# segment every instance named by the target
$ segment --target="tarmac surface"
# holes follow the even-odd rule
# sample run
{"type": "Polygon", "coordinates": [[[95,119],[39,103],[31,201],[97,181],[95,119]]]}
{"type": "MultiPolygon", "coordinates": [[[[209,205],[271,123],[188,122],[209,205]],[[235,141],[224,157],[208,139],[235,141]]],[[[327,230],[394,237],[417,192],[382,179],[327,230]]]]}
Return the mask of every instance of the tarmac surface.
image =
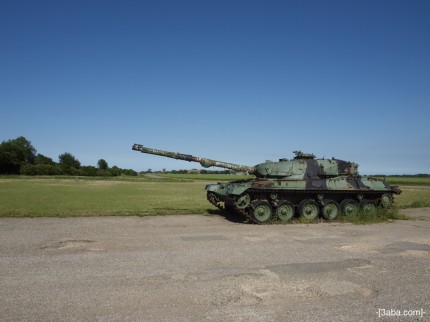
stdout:
{"type": "Polygon", "coordinates": [[[430,321],[430,208],[405,211],[415,219],[368,225],[333,223],[270,225],[263,226],[239,223],[219,215],[203,216],[50,218],[0,218],[0,321],[7,321],[418,321],[430,321]]]}

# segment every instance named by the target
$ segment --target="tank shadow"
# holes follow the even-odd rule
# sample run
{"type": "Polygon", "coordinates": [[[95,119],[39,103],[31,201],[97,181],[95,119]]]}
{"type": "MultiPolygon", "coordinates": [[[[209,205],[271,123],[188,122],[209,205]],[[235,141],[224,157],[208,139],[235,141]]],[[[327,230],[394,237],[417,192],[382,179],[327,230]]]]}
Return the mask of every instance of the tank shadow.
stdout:
{"type": "Polygon", "coordinates": [[[234,223],[247,223],[247,220],[240,215],[236,213],[227,211],[228,210],[213,209],[209,209],[207,210],[209,215],[216,215],[222,217],[223,217],[227,220],[234,223]]]}

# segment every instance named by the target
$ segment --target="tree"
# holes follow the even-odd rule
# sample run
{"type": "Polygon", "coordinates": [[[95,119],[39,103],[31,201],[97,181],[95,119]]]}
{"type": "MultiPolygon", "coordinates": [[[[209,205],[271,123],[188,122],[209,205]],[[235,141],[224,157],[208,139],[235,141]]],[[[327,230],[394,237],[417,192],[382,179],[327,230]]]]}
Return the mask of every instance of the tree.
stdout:
{"type": "Polygon", "coordinates": [[[98,163],[98,168],[101,170],[108,170],[108,163],[103,159],[99,159],[97,165],[98,163]]]}
{"type": "Polygon", "coordinates": [[[112,175],[113,176],[117,176],[121,175],[121,169],[119,167],[115,166],[113,166],[110,170],[110,171],[112,175]]]}
{"type": "Polygon", "coordinates": [[[34,164],[37,151],[25,137],[21,136],[14,140],[3,141],[0,145],[0,173],[5,174],[18,174],[22,165],[29,164],[34,164]]]}
{"type": "Polygon", "coordinates": [[[59,156],[59,164],[64,173],[67,174],[71,175],[78,174],[77,170],[80,169],[81,165],[79,161],[70,153],[67,152],[60,155],[59,156]]]}
{"type": "Polygon", "coordinates": [[[41,154],[37,154],[35,160],[35,164],[55,165],[55,162],[50,158],[41,154]]]}

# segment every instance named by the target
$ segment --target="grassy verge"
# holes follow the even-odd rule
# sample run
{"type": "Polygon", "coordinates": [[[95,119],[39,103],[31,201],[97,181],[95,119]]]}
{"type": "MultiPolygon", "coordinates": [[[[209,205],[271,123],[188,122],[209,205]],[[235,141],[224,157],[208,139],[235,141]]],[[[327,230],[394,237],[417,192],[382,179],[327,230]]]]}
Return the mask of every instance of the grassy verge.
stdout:
{"type": "MultiPolygon", "coordinates": [[[[338,222],[358,224],[368,224],[384,222],[395,220],[408,220],[408,217],[400,213],[398,208],[396,207],[389,209],[379,209],[373,214],[364,214],[360,212],[357,216],[348,216],[342,215],[335,219],[334,222],[338,222]]],[[[322,219],[314,220],[310,220],[304,217],[299,217],[295,218],[290,222],[284,223],[287,224],[291,223],[294,224],[307,224],[321,222],[326,221],[322,219]]]]}
{"type": "Polygon", "coordinates": [[[0,183],[0,216],[28,216],[32,217],[43,216],[99,216],[122,215],[157,215],[180,214],[206,214],[212,206],[207,202],[203,182],[180,182],[137,178],[133,180],[91,180],[79,178],[62,179],[54,178],[43,178],[9,179],[1,178],[0,183]]]}
{"type": "Polygon", "coordinates": [[[254,176],[245,175],[215,174],[156,174],[164,178],[174,179],[191,180],[199,180],[208,181],[208,180],[217,182],[218,181],[230,181],[243,180],[247,180],[255,178],[254,176]]]}
{"type": "MultiPolygon", "coordinates": [[[[196,214],[204,214],[213,213],[215,209],[206,199],[205,184],[223,180],[224,176],[212,178],[214,175],[203,175],[204,181],[200,176],[198,180],[191,175],[177,175],[163,179],[151,177],[90,178],[84,177],[0,177],[0,217],[75,216],[112,216],[145,215],[196,214]]],[[[400,208],[421,207],[430,207],[430,188],[408,187],[402,187],[403,193],[395,198],[396,207],[400,208]]],[[[368,222],[392,219],[401,219],[398,210],[394,210],[390,213],[378,214],[374,219],[358,218],[353,220],[358,222],[364,219],[368,222]]],[[[233,176],[227,176],[231,181],[233,176]]]]}
{"type": "Polygon", "coordinates": [[[405,177],[387,176],[389,177],[384,177],[386,181],[387,181],[392,185],[399,185],[424,186],[430,186],[430,178],[428,177],[405,177]]]}
{"type": "Polygon", "coordinates": [[[398,208],[413,208],[426,207],[430,207],[430,188],[423,187],[423,188],[412,186],[410,187],[406,186],[401,187],[402,191],[401,195],[395,196],[395,203],[398,208]]]}
{"type": "Polygon", "coordinates": [[[365,215],[361,212],[356,216],[340,216],[338,221],[343,222],[348,222],[356,224],[368,224],[388,221],[395,220],[406,220],[410,218],[400,213],[398,208],[396,207],[391,209],[379,209],[373,214],[369,214],[365,215]]]}

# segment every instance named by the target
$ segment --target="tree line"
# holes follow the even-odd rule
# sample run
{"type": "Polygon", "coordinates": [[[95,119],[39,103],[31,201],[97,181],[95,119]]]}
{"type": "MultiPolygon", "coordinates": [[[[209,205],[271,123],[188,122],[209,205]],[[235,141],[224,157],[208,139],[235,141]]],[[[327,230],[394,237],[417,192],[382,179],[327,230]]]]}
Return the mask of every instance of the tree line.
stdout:
{"type": "Polygon", "coordinates": [[[0,174],[44,175],[61,175],[84,176],[114,176],[125,175],[136,176],[137,172],[131,169],[122,169],[116,166],[109,167],[107,161],[103,159],[98,160],[97,167],[93,166],[83,166],[79,160],[72,154],[68,152],[58,155],[58,163],[51,158],[37,152],[33,145],[25,137],[21,136],[15,139],[4,141],[0,144],[0,174]]]}

